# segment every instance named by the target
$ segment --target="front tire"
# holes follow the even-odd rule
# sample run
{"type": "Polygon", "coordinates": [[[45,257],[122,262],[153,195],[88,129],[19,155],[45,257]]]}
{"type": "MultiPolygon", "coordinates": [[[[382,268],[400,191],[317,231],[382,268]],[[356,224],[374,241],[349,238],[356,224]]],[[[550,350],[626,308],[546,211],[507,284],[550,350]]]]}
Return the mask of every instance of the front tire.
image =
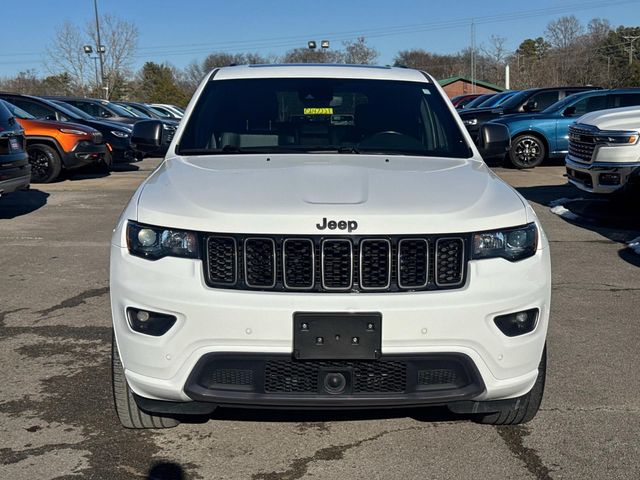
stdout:
{"type": "Polygon", "coordinates": [[[54,149],[44,144],[35,144],[27,146],[27,150],[31,167],[31,181],[34,183],[51,183],[59,177],[62,169],[62,163],[58,152],[54,149]]]}
{"type": "Polygon", "coordinates": [[[180,422],[174,418],[148,414],[139,408],[135,401],[132,391],[128,385],[120,358],[117,346],[115,342],[115,338],[112,338],[112,384],[114,400],[116,412],[121,423],[125,428],[134,429],[150,429],[171,428],[177,426],[180,422]]]}
{"type": "Polygon", "coordinates": [[[540,165],[546,157],[546,150],[544,142],[538,136],[527,134],[515,136],[512,142],[508,155],[511,162],[517,169],[524,169],[533,168],[540,165]]]}
{"type": "Polygon", "coordinates": [[[514,406],[510,407],[506,407],[499,411],[494,413],[479,415],[474,418],[475,421],[482,424],[499,425],[516,425],[528,422],[534,418],[538,411],[543,397],[546,375],[546,365],[547,361],[546,346],[545,346],[538,369],[538,376],[532,389],[526,394],[518,399],[514,406]]]}

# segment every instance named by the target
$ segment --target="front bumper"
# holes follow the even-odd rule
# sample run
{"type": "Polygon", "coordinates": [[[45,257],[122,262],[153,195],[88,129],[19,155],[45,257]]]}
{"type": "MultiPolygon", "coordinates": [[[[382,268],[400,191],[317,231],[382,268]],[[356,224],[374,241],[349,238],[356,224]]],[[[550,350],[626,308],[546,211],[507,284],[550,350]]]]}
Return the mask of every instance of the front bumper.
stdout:
{"type": "MultiPolygon", "coordinates": [[[[537,378],[537,369],[544,347],[549,316],[551,283],[549,250],[546,242],[532,258],[515,263],[502,259],[470,261],[466,286],[456,290],[396,293],[339,294],[260,292],[213,289],[205,285],[201,261],[167,257],[154,262],[131,256],[125,247],[111,246],[111,304],[115,335],[128,382],[136,394],[147,399],[184,402],[205,398],[189,387],[189,379],[199,362],[209,354],[278,355],[291,356],[293,343],[293,313],[298,311],[335,312],[382,312],[382,354],[418,357],[441,354],[465,356],[476,371],[483,388],[469,394],[475,401],[518,397],[528,392],[537,378]],[[175,315],[178,322],[164,335],[157,338],[132,331],[126,318],[127,306],[175,315]],[[538,323],[533,332],[517,337],[506,337],[493,323],[494,316],[530,308],[540,308],[538,323]]],[[[420,395],[419,403],[441,403],[448,400],[429,394],[420,395]]],[[[211,402],[244,403],[234,395],[230,398],[208,397],[211,402]]],[[[397,398],[392,404],[404,403],[397,398]]]]}
{"type": "Polygon", "coordinates": [[[608,194],[619,190],[625,187],[632,178],[640,173],[640,162],[627,162],[623,163],[611,162],[594,162],[589,164],[573,161],[568,156],[565,160],[568,182],[580,189],[587,192],[599,194],[608,194]],[[601,174],[617,174],[619,178],[619,182],[615,184],[607,184],[602,182],[601,174]]]}
{"type": "Polygon", "coordinates": [[[65,168],[70,169],[79,168],[88,165],[99,163],[102,159],[107,150],[105,143],[97,144],[86,142],[78,142],[71,151],[64,154],[63,157],[63,161],[65,168]]]}

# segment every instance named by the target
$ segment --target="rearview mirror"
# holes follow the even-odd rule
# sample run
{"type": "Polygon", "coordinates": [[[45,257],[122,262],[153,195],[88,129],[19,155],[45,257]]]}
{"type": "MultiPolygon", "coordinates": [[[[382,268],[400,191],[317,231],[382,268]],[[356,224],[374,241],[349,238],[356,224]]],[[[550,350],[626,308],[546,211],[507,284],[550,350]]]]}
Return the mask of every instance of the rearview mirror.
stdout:
{"type": "Polygon", "coordinates": [[[483,156],[489,158],[503,155],[510,149],[510,136],[508,128],[504,125],[500,124],[486,123],[480,129],[478,146],[480,151],[483,156]]]}
{"type": "Polygon", "coordinates": [[[157,149],[162,143],[162,134],[163,130],[161,122],[156,120],[143,120],[136,123],[133,127],[131,142],[134,144],[136,150],[143,152],[151,152],[157,149]]]}

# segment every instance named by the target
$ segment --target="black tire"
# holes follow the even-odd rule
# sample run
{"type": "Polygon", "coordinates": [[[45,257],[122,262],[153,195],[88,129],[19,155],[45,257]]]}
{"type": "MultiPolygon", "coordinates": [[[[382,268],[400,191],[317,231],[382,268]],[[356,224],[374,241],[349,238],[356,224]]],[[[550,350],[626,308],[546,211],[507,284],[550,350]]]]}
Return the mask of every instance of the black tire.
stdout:
{"type": "Polygon", "coordinates": [[[136,403],[131,390],[127,383],[117,346],[113,337],[112,339],[112,384],[115,408],[119,419],[121,423],[125,428],[136,429],[152,429],[171,428],[177,426],[180,422],[176,419],[169,417],[148,414],[140,409],[136,403]]]}
{"type": "Polygon", "coordinates": [[[62,168],[62,163],[59,155],[57,151],[49,146],[44,144],[32,144],[27,147],[27,151],[29,156],[29,161],[31,165],[31,183],[50,183],[56,180],[60,175],[62,168]]]}
{"type": "Polygon", "coordinates": [[[543,397],[546,375],[546,368],[547,358],[545,346],[538,369],[538,376],[534,385],[530,392],[519,398],[514,407],[507,407],[498,412],[479,415],[474,418],[475,421],[482,424],[499,425],[516,425],[528,422],[534,418],[538,411],[543,397]]]}
{"type": "Polygon", "coordinates": [[[515,136],[512,142],[508,154],[509,159],[514,166],[519,169],[524,169],[533,168],[540,165],[545,159],[547,154],[544,142],[538,136],[527,134],[515,136]]]}
{"type": "Polygon", "coordinates": [[[100,162],[99,165],[100,170],[106,173],[108,173],[112,170],[113,164],[113,157],[111,153],[107,150],[100,162]]]}

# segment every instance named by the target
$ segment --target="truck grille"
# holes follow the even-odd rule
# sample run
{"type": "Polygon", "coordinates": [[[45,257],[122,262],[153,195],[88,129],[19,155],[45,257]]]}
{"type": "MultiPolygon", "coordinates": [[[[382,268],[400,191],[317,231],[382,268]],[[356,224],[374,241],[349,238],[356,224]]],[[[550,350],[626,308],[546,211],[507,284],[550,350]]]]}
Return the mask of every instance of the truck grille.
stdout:
{"type": "Polygon", "coordinates": [[[231,234],[204,234],[205,281],[210,287],[249,290],[323,292],[389,292],[459,288],[465,283],[467,256],[467,236],[373,237],[332,237],[310,236],[306,237],[258,236],[231,234]]]}
{"type": "Polygon", "coordinates": [[[596,144],[595,134],[594,130],[576,125],[569,127],[569,144],[568,153],[573,159],[584,162],[591,163],[596,144]]]}

